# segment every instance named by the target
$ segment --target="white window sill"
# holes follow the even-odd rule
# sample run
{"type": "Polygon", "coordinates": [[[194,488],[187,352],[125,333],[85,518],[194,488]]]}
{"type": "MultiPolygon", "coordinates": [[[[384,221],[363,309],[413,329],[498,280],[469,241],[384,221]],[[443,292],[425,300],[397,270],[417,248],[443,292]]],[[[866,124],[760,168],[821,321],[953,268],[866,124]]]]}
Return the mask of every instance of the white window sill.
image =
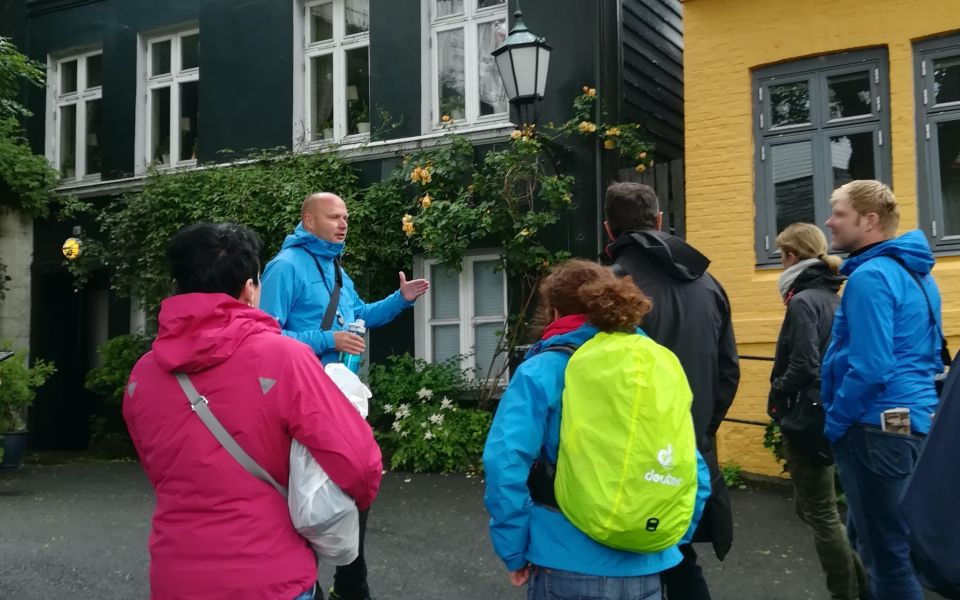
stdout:
{"type": "MultiPolygon", "coordinates": [[[[317,153],[335,151],[348,162],[389,158],[405,153],[444,144],[447,134],[463,135],[472,143],[489,143],[507,140],[515,125],[505,120],[460,127],[449,127],[442,130],[419,136],[371,142],[366,135],[351,136],[339,143],[321,141],[303,145],[296,150],[300,153],[317,153]]],[[[134,176],[120,179],[72,182],[62,184],[55,189],[59,193],[69,193],[81,198],[89,198],[120,193],[137,189],[146,178],[146,168],[140,167],[134,176]]],[[[168,165],[160,168],[161,172],[168,173],[185,170],[219,168],[252,163],[254,159],[244,159],[237,161],[198,166],[195,161],[185,161],[174,167],[168,165]]]]}

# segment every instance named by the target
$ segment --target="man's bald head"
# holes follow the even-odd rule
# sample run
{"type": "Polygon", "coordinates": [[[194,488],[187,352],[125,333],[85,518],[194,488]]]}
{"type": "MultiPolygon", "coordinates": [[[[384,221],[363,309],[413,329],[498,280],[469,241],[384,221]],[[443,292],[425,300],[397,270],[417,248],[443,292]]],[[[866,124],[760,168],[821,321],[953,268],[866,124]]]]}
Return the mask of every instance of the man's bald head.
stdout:
{"type": "Polygon", "coordinates": [[[345,204],[341,198],[335,194],[327,192],[320,192],[307,195],[303,201],[301,211],[301,220],[305,229],[322,240],[333,243],[341,243],[345,241],[347,230],[347,223],[348,213],[345,204]]]}

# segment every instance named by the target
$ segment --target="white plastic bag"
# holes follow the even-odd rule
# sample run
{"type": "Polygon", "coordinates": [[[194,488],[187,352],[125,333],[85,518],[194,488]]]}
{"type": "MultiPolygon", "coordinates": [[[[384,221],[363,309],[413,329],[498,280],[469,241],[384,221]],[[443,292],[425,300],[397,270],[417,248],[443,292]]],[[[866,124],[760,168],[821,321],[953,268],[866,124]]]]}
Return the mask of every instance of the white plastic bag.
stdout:
{"type": "MultiPolygon", "coordinates": [[[[320,561],[335,566],[348,565],[359,556],[359,515],[354,501],[336,485],[303,445],[293,439],[290,456],[290,473],[288,491],[288,506],[294,526],[298,533],[309,541],[320,561]]],[[[326,372],[364,419],[368,413],[368,403],[372,394],[355,373],[340,363],[331,363],[324,368],[326,372]]]]}
{"type": "Polygon", "coordinates": [[[335,566],[348,565],[359,556],[359,515],[354,501],[335,484],[315,460],[306,447],[293,439],[290,455],[290,472],[288,492],[288,506],[293,524],[297,532],[309,541],[320,561],[335,566]]]}
{"type": "Polygon", "coordinates": [[[371,391],[367,388],[359,378],[357,374],[352,371],[343,364],[334,362],[326,365],[325,372],[358,411],[364,419],[367,417],[369,408],[369,400],[372,395],[371,391]]]}

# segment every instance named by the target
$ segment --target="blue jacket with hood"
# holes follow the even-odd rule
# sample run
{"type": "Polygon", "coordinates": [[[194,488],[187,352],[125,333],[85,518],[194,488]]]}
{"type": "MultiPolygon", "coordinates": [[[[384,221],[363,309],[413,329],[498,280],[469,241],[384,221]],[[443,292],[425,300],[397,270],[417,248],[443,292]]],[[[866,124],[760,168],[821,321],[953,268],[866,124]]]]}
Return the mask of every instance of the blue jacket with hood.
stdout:
{"type": "Polygon", "coordinates": [[[930,274],[935,261],[924,234],[916,230],[869,248],[865,252],[849,258],[841,267],[841,272],[849,277],[834,322],[831,341],[822,363],[822,399],[826,414],[825,434],[832,442],[840,439],[852,425],[859,423],[879,426],[881,412],[894,407],[909,407],[913,432],[927,433],[938,401],[933,378],[945,368],[940,358],[941,300],[937,286],[930,274]],[[936,321],[932,323],[924,293],[929,299],[936,321]],[[923,291],[907,269],[918,275],[923,283],[923,291]],[[904,262],[901,266],[894,257],[904,262]]]}
{"type": "Polygon", "coordinates": [[[261,283],[261,309],[276,318],[284,334],[309,345],[324,364],[338,360],[332,332],[346,329],[346,325],[362,318],[368,329],[385,325],[414,303],[406,301],[398,290],[381,301],[367,304],[358,295],[352,281],[345,271],[341,274],[343,281],[338,307],[342,322],[335,318],[330,331],[320,331],[322,320],[330,301],[335,280],[334,259],[342,253],[345,244],[324,241],[303,228],[300,222],[292,235],[287,236],[279,252],[265,267],[261,283]],[[311,256],[316,257],[323,272],[322,277],[311,256]]]}
{"type": "MultiPolygon", "coordinates": [[[[562,352],[542,352],[543,348],[558,345],[580,346],[599,332],[596,328],[588,324],[571,332],[550,337],[534,346],[513,376],[501,400],[487,440],[483,456],[486,480],[485,504],[491,516],[490,529],[494,550],[510,571],[518,570],[528,564],[598,576],[638,576],[656,574],[679,564],[683,555],[676,546],[658,553],[636,553],[619,550],[599,544],[571,524],[561,512],[533,504],[526,482],[533,463],[544,451],[548,460],[556,462],[559,450],[561,399],[564,386],[564,373],[569,356],[562,352]]],[[[710,490],[710,471],[698,450],[698,491],[693,520],[681,543],[687,543],[692,537],[710,490]]]]}

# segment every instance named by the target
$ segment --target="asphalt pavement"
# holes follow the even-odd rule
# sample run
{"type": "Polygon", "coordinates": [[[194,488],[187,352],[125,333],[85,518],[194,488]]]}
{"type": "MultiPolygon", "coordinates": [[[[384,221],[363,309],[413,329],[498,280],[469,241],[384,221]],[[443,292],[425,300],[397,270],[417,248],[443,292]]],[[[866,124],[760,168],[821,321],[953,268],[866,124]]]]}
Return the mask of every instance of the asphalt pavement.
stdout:
{"type": "MultiPolygon", "coordinates": [[[[0,471],[0,600],[92,599],[96,600],[149,598],[147,541],[153,502],[152,490],[137,462],[77,462],[55,465],[31,465],[16,471],[0,471]]],[[[487,517],[482,504],[483,478],[460,475],[422,475],[388,472],[368,523],[367,550],[370,583],[377,600],[476,600],[525,598],[525,592],[508,585],[505,569],[492,551],[487,532],[487,517]]],[[[722,564],[716,560],[708,546],[698,546],[715,600],[822,600],[829,599],[809,532],[794,515],[788,487],[762,486],[731,490],[737,531],[733,549],[722,564]]],[[[329,586],[333,570],[323,569],[320,579],[329,586]]]]}

